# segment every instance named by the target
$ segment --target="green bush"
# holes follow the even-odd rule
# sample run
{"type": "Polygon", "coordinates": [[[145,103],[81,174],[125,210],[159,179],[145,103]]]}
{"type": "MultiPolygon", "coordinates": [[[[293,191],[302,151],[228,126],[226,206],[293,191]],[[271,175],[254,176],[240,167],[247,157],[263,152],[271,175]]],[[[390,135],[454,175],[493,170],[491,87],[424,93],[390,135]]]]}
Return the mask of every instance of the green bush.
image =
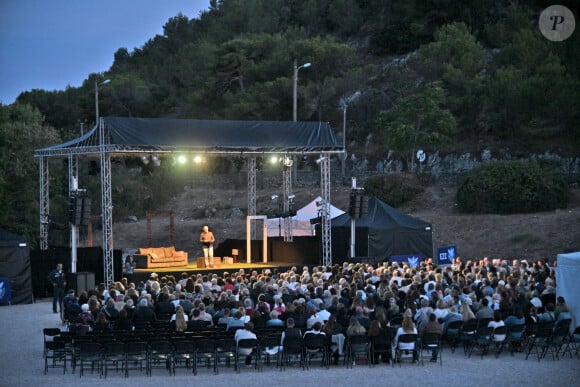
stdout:
{"type": "Polygon", "coordinates": [[[495,213],[499,214],[526,213],[550,210],[567,207],[569,199],[569,193],[567,185],[562,177],[554,173],[553,165],[526,161],[500,161],[478,166],[463,177],[458,187],[457,200],[459,211],[466,213],[495,213]]]}
{"type": "Polygon", "coordinates": [[[418,194],[422,193],[424,189],[416,175],[411,173],[390,173],[388,174],[381,174],[372,176],[367,179],[364,185],[366,195],[374,196],[392,206],[397,207],[414,199],[418,194]]]}

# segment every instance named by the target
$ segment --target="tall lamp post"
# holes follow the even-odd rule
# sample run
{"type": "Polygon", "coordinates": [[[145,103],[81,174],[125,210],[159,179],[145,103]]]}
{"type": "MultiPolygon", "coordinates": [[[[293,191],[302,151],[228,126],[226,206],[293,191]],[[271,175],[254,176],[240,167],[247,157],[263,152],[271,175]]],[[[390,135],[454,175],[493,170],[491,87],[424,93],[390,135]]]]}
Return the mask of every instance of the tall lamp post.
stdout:
{"type": "Polygon", "coordinates": [[[347,97],[342,97],[340,100],[340,106],[343,111],[343,127],[342,133],[343,145],[342,166],[342,176],[344,179],[345,172],[346,150],[346,118],[348,105],[353,102],[360,97],[361,93],[360,91],[357,91],[351,95],[347,97]]]}
{"type": "Polygon", "coordinates": [[[297,120],[297,91],[298,73],[301,68],[306,68],[311,66],[310,62],[305,63],[299,66],[297,64],[296,60],[294,60],[293,69],[293,121],[296,122],[297,120]]]}
{"type": "Polygon", "coordinates": [[[95,117],[96,115],[95,125],[98,125],[99,119],[99,86],[102,85],[109,83],[111,81],[108,79],[106,79],[99,83],[95,77],[95,117]]]}

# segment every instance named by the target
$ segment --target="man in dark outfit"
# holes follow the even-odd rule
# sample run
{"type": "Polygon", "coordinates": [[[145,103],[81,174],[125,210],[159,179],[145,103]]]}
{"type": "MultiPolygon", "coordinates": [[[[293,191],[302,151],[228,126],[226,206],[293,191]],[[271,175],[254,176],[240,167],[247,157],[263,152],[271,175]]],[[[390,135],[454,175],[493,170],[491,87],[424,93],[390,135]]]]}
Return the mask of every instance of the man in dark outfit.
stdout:
{"type": "Polygon", "coordinates": [[[65,295],[66,277],[64,272],[62,263],[58,263],[55,269],[51,271],[48,277],[49,282],[53,285],[53,313],[60,313],[62,319],[63,311],[63,300],[65,295]],[[58,311],[57,308],[57,302],[58,304],[58,311]]]}

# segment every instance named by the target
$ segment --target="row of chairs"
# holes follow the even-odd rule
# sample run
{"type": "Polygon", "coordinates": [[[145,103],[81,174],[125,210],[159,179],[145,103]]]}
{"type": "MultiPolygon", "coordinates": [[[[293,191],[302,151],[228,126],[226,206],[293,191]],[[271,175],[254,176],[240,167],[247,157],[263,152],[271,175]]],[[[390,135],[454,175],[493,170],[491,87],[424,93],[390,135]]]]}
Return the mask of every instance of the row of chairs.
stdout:
{"type": "Polygon", "coordinates": [[[550,352],[554,361],[560,358],[560,353],[564,354],[570,351],[570,356],[572,356],[572,348],[574,348],[576,356],[578,356],[578,336],[580,333],[579,327],[576,328],[573,334],[570,334],[570,329],[571,319],[566,319],[555,322],[552,321],[535,324],[532,328],[527,331],[527,339],[526,360],[533,351],[536,355],[539,362],[543,358],[550,352]]]}

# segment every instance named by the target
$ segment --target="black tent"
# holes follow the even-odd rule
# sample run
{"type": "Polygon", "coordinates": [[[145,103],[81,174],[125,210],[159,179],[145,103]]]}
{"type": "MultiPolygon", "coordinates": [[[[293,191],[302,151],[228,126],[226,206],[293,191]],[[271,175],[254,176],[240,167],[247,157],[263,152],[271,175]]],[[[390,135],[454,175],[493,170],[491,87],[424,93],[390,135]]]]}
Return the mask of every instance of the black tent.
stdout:
{"type": "Polygon", "coordinates": [[[8,278],[10,281],[2,281],[2,290],[5,295],[10,294],[11,298],[10,302],[13,304],[21,304],[32,303],[33,299],[32,294],[30,259],[29,248],[24,238],[0,229],[0,279],[8,278]],[[10,283],[10,289],[7,289],[8,283],[10,283]]]}
{"type": "MultiPolygon", "coordinates": [[[[371,258],[375,261],[383,261],[397,255],[422,254],[426,257],[433,257],[432,232],[431,224],[403,213],[374,197],[369,197],[368,202],[368,215],[355,221],[355,257],[366,257],[371,258]]],[[[331,225],[333,258],[347,260],[350,248],[351,219],[350,214],[346,213],[333,219],[331,225]]]]}

